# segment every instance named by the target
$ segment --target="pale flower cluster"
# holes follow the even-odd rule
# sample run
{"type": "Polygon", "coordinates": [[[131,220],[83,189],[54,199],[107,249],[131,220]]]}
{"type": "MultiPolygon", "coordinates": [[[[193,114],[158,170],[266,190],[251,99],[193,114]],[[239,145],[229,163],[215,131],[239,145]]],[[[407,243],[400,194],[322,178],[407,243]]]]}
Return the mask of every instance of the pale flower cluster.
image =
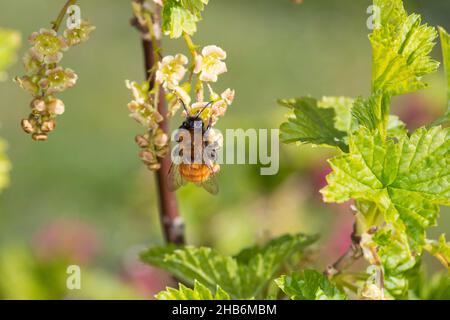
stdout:
{"type": "Polygon", "coordinates": [[[24,56],[23,61],[26,72],[24,76],[15,78],[16,83],[22,88],[30,93],[33,97],[31,104],[31,111],[28,118],[22,119],[21,124],[24,131],[32,136],[35,141],[46,141],[49,133],[55,129],[56,123],[55,118],[59,115],[63,114],[65,110],[65,106],[63,101],[55,97],[56,94],[71,88],[76,84],[78,77],[76,73],[71,69],[59,66],[63,53],[73,46],[88,40],[90,35],[95,28],[86,21],[82,21],[79,28],[66,29],[61,36],[54,29],[41,29],[37,32],[33,32],[28,39],[32,46],[24,56]]]}
{"type": "MultiPolygon", "coordinates": [[[[193,74],[197,74],[200,82],[200,88],[204,88],[202,82],[207,84],[211,92],[212,102],[211,108],[207,113],[211,118],[214,124],[219,118],[224,115],[228,107],[232,104],[235,94],[234,90],[228,89],[224,91],[221,95],[216,94],[212,89],[209,83],[218,81],[218,76],[228,71],[225,61],[226,57],[226,52],[218,46],[211,45],[203,48],[200,53],[196,54],[193,68],[192,70],[193,74]]],[[[170,55],[165,57],[158,64],[155,77],[157,83],[163,86],[167,91],[175,96],[169,108],[169,115],[173,115],[181,106],[180,100],[188,107],[192,101],[188,90],[181,84],[186,74],[188,61],[187,57],[181,54],[178,54],[174,56],[170,55]]],[[[203,89],[197,90],[197,102],[193,103],[190,109],[195,110],[205,105],[203,98],[203,89]]]]}

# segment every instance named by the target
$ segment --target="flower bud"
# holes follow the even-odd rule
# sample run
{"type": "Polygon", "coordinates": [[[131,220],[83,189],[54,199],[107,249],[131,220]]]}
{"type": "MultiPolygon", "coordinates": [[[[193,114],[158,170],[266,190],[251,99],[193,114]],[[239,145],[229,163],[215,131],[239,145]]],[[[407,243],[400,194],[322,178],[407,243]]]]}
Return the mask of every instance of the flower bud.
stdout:
{"type": "Polygon", "coordinates": [[[56,122],[53,120],[49,120],[51,121],[46,121],[42,123],[41,130],[45,133],[46,133],[50,132],[54,130],[56,126],[56,122]]]}
{"type": "Polygon", "coordinates": [[[150,165],[149,164],[148,169],[152,171],[156,171],[160,169],[161,168],[161,164],[159,163],[155,163],[150,165]]]}
{"type": "Polygon", "coordinates": [[[34,99],[31,103],[30,107],[35,110],[41,112],[45,111],[46,109],[46,105],[44,100],[40,99],[34,99]]]}
{"type": "Polygon", "coordinates": [[[147,139],[142,135],[138,135],[135,137],[135,141],[139,147],[144,148],[148,147],[149,145],[149,143],[147,139]]]}
{"type": "Polygon", "coordinates": [[[52,114],[61,115],[63,114],[65,110],[65,106],[62,100],[58,99],[54,99],[47,103],[47,105],[48,111],[52,114]]]}
{"type": "Polygon", "coordinates": [[[46,141],[48,138],[47,134],[43,133],[39,134],[40,133],[35,133],[32,135],[32,139],[35,141],[46,141]]]}
{"type": "Polygon", "coordinates": [[[167,146],[168,140],[169,140],[168,135],[161,131],[159,132],[158,132],[154,139],[154,142],[155,146],[160,147],[164,147],[166,144],[167,146]]]}
{"type": "Polygon", "coordinates": [[[23,119],[21,123],[22,128],[25,132],[29,134],[34,132],[34,128],[33,125],[30,120],[26,119],[23,119]]]}
{"type": "Polygon", "coordinates": [[[140,160],[141,159],[144,163],[148,164],[152,164],[155,163],[156,160],[154,154],[149,151],[145,150],[139,153],[140,160]]]}

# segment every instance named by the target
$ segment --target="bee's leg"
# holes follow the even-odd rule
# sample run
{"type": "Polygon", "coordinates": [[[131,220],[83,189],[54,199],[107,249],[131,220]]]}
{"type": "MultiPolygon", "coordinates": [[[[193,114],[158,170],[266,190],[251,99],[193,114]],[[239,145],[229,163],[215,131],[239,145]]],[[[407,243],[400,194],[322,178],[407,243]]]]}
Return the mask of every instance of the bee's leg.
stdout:
{"type": "Polygon", "coordinates": [[[210,117],[208,121],[208,124],[206,128],[204,133],[206,134],[212,127],[212,117],[210,117]]]}

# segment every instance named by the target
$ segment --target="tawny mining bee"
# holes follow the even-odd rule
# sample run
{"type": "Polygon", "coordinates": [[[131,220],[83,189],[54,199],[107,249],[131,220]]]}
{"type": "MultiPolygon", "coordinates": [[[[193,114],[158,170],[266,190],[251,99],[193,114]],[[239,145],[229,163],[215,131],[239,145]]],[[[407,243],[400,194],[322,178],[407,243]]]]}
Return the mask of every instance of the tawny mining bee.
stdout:
{"type": "Polygon", "coordinates": [[[219,165],[215,163],[217,155],[218,143],[210,140],[210,135],[212,126],[210,117],[207,124],[201,117],[202,113],[213,103],[211,102],[206,105],[193,115],[190,112],[182,100],[180,100],[187,115],[185,120],[179,128],[177,132],[177,139],[178,145],[172,154],[172,158],[173,162],[169,171],[169,189],[173,191],[190,182],[202,187],[210,193],[216,195],[219,190],[216,175],[220,169],[219,165]]]}

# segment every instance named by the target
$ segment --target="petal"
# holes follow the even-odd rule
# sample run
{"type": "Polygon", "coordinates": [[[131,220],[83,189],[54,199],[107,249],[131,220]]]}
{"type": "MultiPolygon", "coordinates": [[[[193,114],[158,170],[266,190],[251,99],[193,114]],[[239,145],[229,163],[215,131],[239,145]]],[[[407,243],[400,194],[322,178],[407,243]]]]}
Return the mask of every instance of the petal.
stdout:
{"type": "Polygon", "coordinates": [[[203,56],[213,55],[215,57],[222,60],[225,59],[226,59],[226,52],[222,49],[219,47],[214,45],[210,45],[203,48],[202,53],[203,56]]]}
{"type": "Polygon", "coordinates": [[[29,52],[32,57],[38,61],[41,62],[44,60],[44,55],[37,50],[37,49],[33,47],[33,48],[30,49],[29,52]]]}
{"type": "Polygon", "coordinates": [[[222,99],[229,105],[231,105],[234,99],[235,95],[235,91],[228,88],[221,94],[222,99]]]}
{"type": "Polygon", "coordinates": [[[217,82],[218,79],[217,74],[212,73],[202,72],[200,75],[199,79],[204,82],[217,82]]]}
{"type": "Polygon", "coordinates": [[[55,30],[51,29],[49,29],[41,28],[39,31],[40,34],[45,35],[57,36],[57,32],[55,30]]]}
{"type": "Polygon", "coordinates": [[[167,55],[169,56],[165,56],[162,60],[162,63],[163,65],[171,63],[174,59],[175,58],[171,55],[167,55]]]}
{"type": "Polygon", "coordinates": [[[29,37],[28,39],[29,43],[34,44],[36,40],[36,39],[39,34],[38,32],[33,32],[29,37]]]}
{"type": "Polygon", "coordinates": [[[60,62],[63,56],[64,55],[60,52],[58,52],[52,55],[49,55],[45,56],[44,61],[47,64],[56,63],[60,62]]]}
{"type": "Polygon", "coordinates": [[[177,54],[175,57],[175,61],[176,60],[178,64],[184,65],[188,63],[188,59],[185,55],[181,54],[177,54]]]}
{"type": "Polygon", "coordinates": [[[182,100],[186,105],[189,105],[191,101],[191,97],[190,96],[183,88],[177,86],[173,89],[176,96],[182,100]]]}
{"type": "Polygon", "coordinates": [[[200,55],[196,55],[195,60],[195,67],[193,72],[196,74],[200,73],[202,69],[203,59],[204,58],[200,55]]]}
{"type": "Polygon", "coordinates": [[[219,62],[217,62],[213,67],[214,73],[217,75],[223,74],[223,73],[227,72],[227,68],[226,63],[225,63],[221,61],[219,62]]]}

